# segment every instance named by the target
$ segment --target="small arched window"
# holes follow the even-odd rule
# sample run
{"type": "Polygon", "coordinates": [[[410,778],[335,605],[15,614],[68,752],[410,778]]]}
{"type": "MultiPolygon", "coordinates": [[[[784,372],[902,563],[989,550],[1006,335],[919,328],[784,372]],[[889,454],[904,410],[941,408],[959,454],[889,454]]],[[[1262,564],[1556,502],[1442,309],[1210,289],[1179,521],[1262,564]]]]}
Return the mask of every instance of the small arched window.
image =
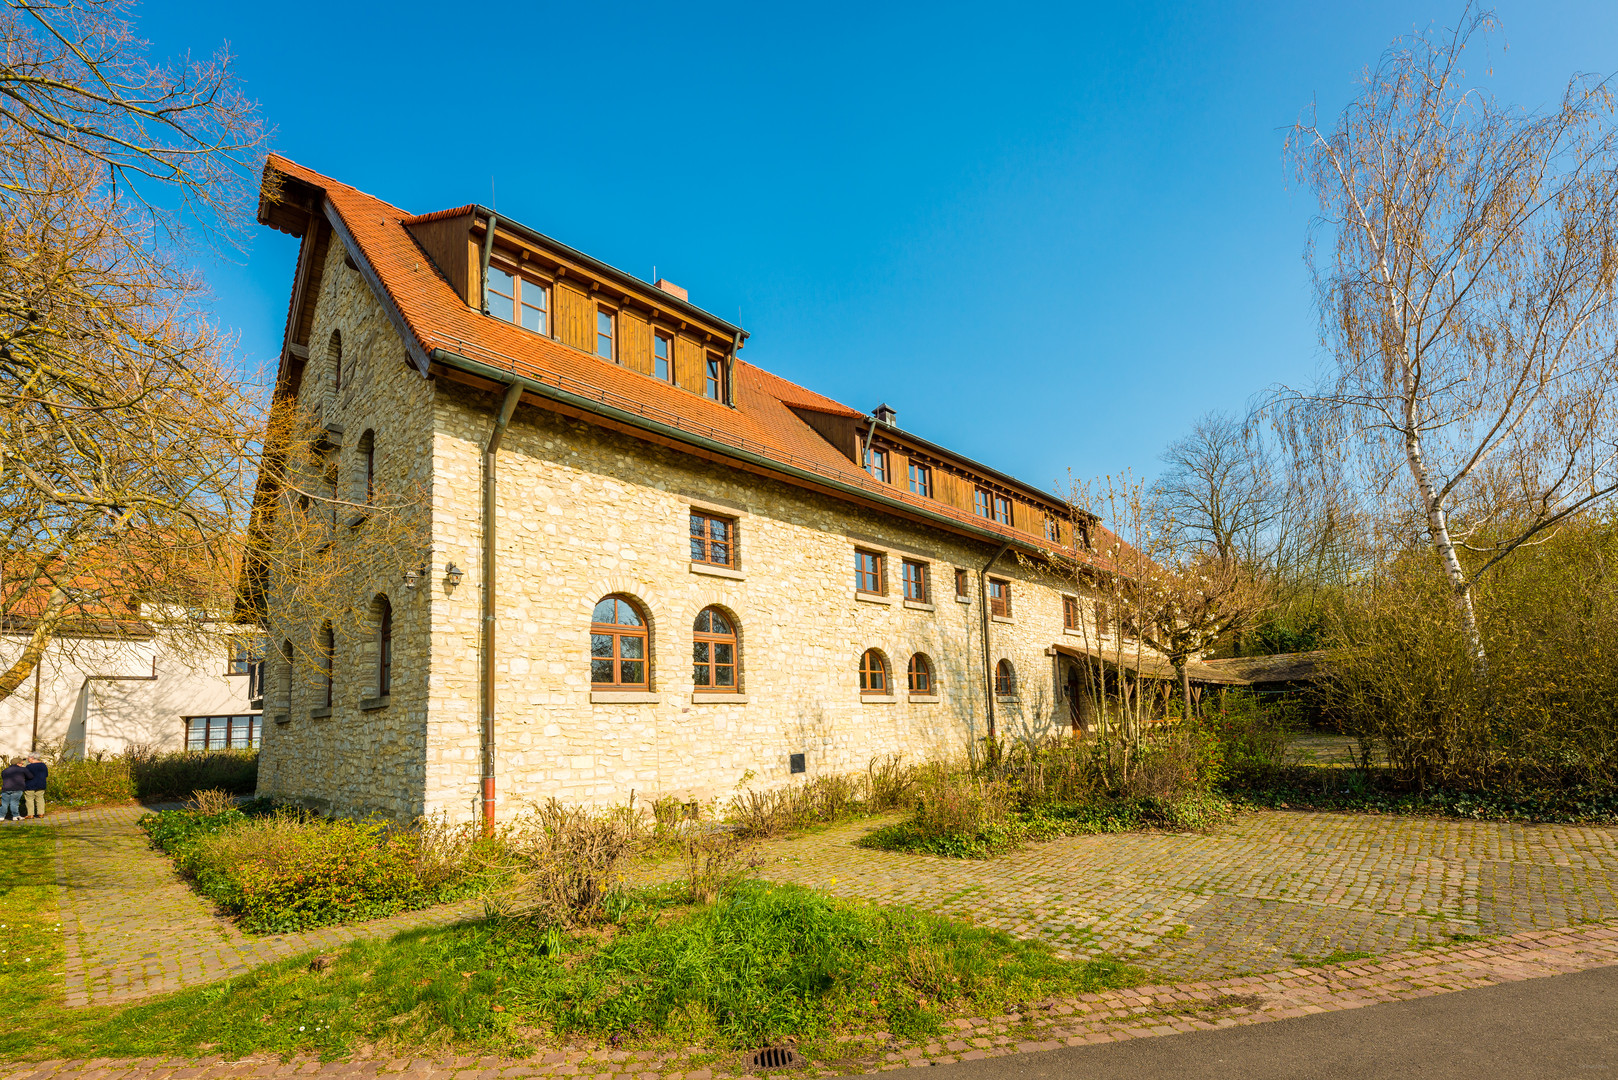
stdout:
{"type": "Polygon", "coordinates": [[[693,648],[693,684],[696,690],[707,692],[733,692],[737,690],[737,638],[735,625],[719,608],[709,607],[700,612],[694,623],[693,648]]]}
{"type": "Polygon", "coordinates": [[[860,690],[863,695],[872,695],[885,696],[891,692],[891,683],[886,658],[879,650],[870,649],[863,654],[860,666],[860,690]]]}
{"type": "Polygon", "coordinates": [[[1009,660],[1003,659],[998,662],[995,670],[994,685],[996,695],[1003,697],[1013,696],[1015,692],[1015,679],[1014,670],[1009,660]]]}
{"type": "Polygon", "coordinates": [[[293,643],[289,640],[284,640],[280,648],[279,669],[277,676],[278,705],[283,709],[290,711],[292,701],[294,654],[293,643]]]}
{"type": "Polygon", "coordinates": [[[619,687],[632,690],[648,689],[649,634],[646,619],[637,605],[625,597],[607,596],[595,605],[592,616],[591,633],[591,683],[595,686],[619,687]]]}
{"type": "Polygon", "coordinates": [[[334,330],[331,335],[328,346],[328,362],[331,373],[331,385],[333,392],[340,392],[342,384],[342,340],[340,330],[334,330]]]}
{"type": "Polygon", "coordinates": [[[911,657],[908,668],[908,687],[910,692],[916,694],[931,694],[934,688],[933,674],[930,662],[925,655],[918,653],[911,657]]]}
{"type": "Polygon", "coordinates": [[[391,693],[392,646],[392,617],[391,604],[387,597],[379,595],[376,602],[378,643],[377,660],[377,696],[387,696],[391,693]]]}
{"type": "Polygon", "coordinates": [[[357,447],[362,483],[361,493],[363,502],[368,505],[373,502],[375,481],[375,440],[374,431],[368,429],[362,434],[357,447]]]}
{"type": "Polygon", "coordinates": [[[330,709],[334,699],[334,665],[335,645],[333,628],[329,621],[322,625],[319,643],[319,655],[320,699],[323,707],[330,709]]]}

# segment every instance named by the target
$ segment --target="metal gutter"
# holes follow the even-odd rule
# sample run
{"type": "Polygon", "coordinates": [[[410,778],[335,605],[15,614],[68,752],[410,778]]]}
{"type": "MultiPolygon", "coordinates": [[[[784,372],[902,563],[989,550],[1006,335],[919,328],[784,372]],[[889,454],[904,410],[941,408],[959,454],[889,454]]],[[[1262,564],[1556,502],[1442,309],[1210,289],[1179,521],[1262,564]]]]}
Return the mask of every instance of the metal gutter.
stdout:
{"type": "Polygon", "coordinates": [[[842,482],[834,478],[790,465],[605,403],[461,355],[439,347],[430,354],[432,360],[505,386],[520,385],[523,391],[676,441],[758,466],[772,472],[868,502],[878,503],[899,512],[934,523],[950,531],[996,546],[1019,546],[1037,554],[1041,549],[1037,543],[1009,538],[998,532],[978,528],[946,516],[842,482]]]}
{"type": "Polygon", "coordinates": [[[980,609],[982,628],[983,658],[986,698],[987,736],[987,754],[995,755],[995,740],[997,732],[994,685],[994,676],[990,637],[992,623],[987,594],[987,572],[1003,555],[1010,546],[1010,541],[1005,541],[979,571],[980,598],[980,609]]]}
{"type": "MultiPolygon", "coordinates": [[[[1041,499],[1059,503],[1064,500],[1049,492],[1042,491],[1034,486],[963,455],[912,433],[893,424],[884,424],[884,428],[889,428],[904,438],[917,444],[919,448],[929,451],[945,461],[952,461],[982,473],[986,477],[1041,499]]],[[[1095,523],[1100,521],[1099,516],[1087,511],[1079,511],[1095,523]]]]}

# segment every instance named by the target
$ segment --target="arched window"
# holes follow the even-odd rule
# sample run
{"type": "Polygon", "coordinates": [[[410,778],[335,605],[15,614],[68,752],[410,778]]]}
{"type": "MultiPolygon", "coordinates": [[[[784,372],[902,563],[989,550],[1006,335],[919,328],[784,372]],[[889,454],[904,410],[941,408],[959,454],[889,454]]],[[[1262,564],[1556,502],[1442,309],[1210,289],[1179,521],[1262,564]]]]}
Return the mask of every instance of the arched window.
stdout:
{"type": "Polygon", "coordinates": [[[277,675],[277,703],[279,707],[290,712],[292,701],[294,655],[293,643],[289,640],[284,640],[280,649],[279,668],[277,675]]]}
{"type": "Polygon", "coordinates": [[[908,669],[908,688],[911,693],[920,694],[931,694],[934,689],[933,672],[928,658],[924,654],[916,653],[910,659],[908,669]]]}
{"type": "Polygon", "coordinates": [[[392,645],[392,617],[391,604],[387,597],[379,595],[376,599],[378,644],[377,659],[377,696],[388,696],[391,691],[392,645]]]}
{"type": "Polygon", "coordinates": [[[708,692],[733,692],[737,690],[737,638],[735,626],[727,616],[717,608],[709,607],[700,612],[694,623],[693,658],[693,684],[696,690],[708,692]]]}
{"type": "Polygon", "coordinates": [[[1015,681],[1014,670],[1009,660],[1003,659],[998,662],[995,670],[994,687],[996,696],[1007,697],[1015,694],[1015,681]]]}
{"type": "Polygon", "coordinates": [[[328,346],[328,363],[331,373],[331,387],[333,392],[340,392],[342,383],[342,340],[340,330],[334,330],[331,335],[328,346]]]}
{"type": "Polygon", "coordinates": [[[368,505],[373,502],[374,494],[375,459],[374,448],[375,438],[373,430],[366,430],[361,436],[357,448],[359,459],[358,463],[363,483],[360,493],[364,503],[368,505]]]}
{"type": "Polygon", "coordinates": [[[885,696],[891,692],[891,686],[886,658],[879,650],[870,649],[863,654],[860,666],[860,690],[863,695],[872,695],[885,696]]]}
{"type": "Polygon", "coordinates": [[[320,699],[324,708],[331,708],[334,700],[334,660],[335,646],[333,628],[329,621],[322,625],[319,643],[319,654],[320,699]]]}
{"type": "Polygon", "coordinates": [[[591,683],[596,686],[614,686],[633,690],[648,689],[648,630],[645,616],[633,601],[619,596],[607,596],[595,605],[592,616],[591,633],[591,683]]]}

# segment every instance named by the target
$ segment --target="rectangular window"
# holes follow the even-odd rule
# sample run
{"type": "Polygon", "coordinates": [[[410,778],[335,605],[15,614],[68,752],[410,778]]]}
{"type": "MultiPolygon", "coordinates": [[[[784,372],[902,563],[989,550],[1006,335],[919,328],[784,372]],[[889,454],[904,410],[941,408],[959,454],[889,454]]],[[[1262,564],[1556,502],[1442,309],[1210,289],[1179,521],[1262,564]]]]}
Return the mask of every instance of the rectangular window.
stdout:
{"type": "Polygon", "coordinates": [[[992,516],[992,505],[990,493],[984,489],[980,488],[974,490],[974,511],[977,516],[988,518],[992,516]]]}
{"type": "Polygon", "coordinates": [[[932,494],[932,479],[930,466],[911,462],[908,467],[909,489],[911,493],[921,496],[930,498],[932,494]]]}
{"type": "Polygon", "coordinates": [[[206,751],[236,749],[254,749],[260,747],[261,717],[256,714],[194,717],[186,717],[186,750],[191,751],[206,751]]]}
{"type": "Polygon", "coordinates": [[[988,584],[991,615],[1009,618],[1011,614],[1011,582],[1001,579],[990,578],[988,584]]]}
{"type": "Polygon", "coordinates": [[[883,483],[888,483],[890,476],[890,464],[889,451],[882,449],[868,449],[867,456],[867,470],[873,478],[883,483]]]}
{"type": "Polygon", "coordinates": [[[508,322],[515,322],[516,277],[493,265],[488,267],[487,285],[485,295],[485,307],[490,315],[508,322]]]}
{"type": "Polygon", "coordinates": [[[548,290],[545,284],[531,279],[520,279],[520,305],[521,325],[525,328],[541,334],[548,334],[548,290]]]}
{"type": "Polygon", "coordinates": [[[609,360],[615,359],[615,314],[605,309],[598,308],[597,317],[597,352],[599,356],[609,360]]]}
{"type": "Polygon", "coordinates": [[[993,506],[994,510],[993,517],[996,522],[1009,526],[1013,524],[1011,500],[998,494],[993,497],[993,506]]]}
{"type": "Polygon", "coordinates": [[[955,590],[957,598],[962,599],[969,599],[969,581],[968,572],[963,569],[955,569],[955,590]]]}
{"type": "Polygon", "coordinates": [[[1063,617],[1065,629],[1076,630],[1080,628],[1080,618],[1079,607],[1077,598],[1069,596],[1063,596],[1063,617]]]}
{"type": "Polygon", "coordinates": [[[1107,637],[1111,631],[1109,612],[1106,603],[1097,601],[1094,606],[1096,634],[1100,637],[1107,637]]]}
{"type": "Polygon", "coordinates": [[[723,402],[727,400],[725,381],[724,359],[718,355],[710,353],[707,357],[706,364],[705,395],[710,399],[723,402]]]}
{"type": "Polygon", "coordinates": [[[253,665],[261,660],[263,655],[263,644],[259,639],[245,636],[239,636],[232,639],[230,647],[230,654],[226,674],[233,675],[251,674],[253,665]]]}
{"type": "Polygon", "coordinates": [[[903,595],[905,599],[924,603],[928,602],[928,577],[926,564],[910,560],[902,560],[903,595]]]}
{"type": "Polygon", "coordinates": [[[856,574],[855,583],[857,591],[875,594],[885,593],[884,556],[879,553],[861,550],[856,550],[855,554],[856,574]]]}
{"type": "Polygon", "coordinates": [[[673,382],[673,341],[672,336],[661,331],[654,331],[654,376],[660,380],[668,382],[673,382]]]}
{"type": "Polygon", "coordinates": [[[734,520],[693,510],[690,514],[690,549],[692,562],[735,569],[736,565],[736,540],[734,520]]]}
{"type": "Polygon", "coordinates": [[[1060,543],[1060,525],[1056,519],[1047,515],[1044,519],[1044,532],[1046,540],[1052,544],[1056,544],[1060,543]]]}

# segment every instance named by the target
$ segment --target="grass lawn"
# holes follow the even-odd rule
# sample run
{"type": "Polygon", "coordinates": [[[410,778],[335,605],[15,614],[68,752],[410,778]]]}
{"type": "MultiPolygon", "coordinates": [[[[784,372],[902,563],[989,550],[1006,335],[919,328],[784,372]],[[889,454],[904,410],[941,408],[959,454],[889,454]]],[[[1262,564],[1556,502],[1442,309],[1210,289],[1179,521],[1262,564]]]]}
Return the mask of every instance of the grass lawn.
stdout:
{"type": "Polygon", "coordinates": [[[607,1045],[623,1049],[700,1047],[717,1054],[793,1037],[813,1059],[848,1057],[864,1032],[885,1031],[906,1039],[935,1034],[950,1016],[994,1014],[1013,1004],[1137,983],[1141,973],[1114,963],[1062,960],[1042,945],[904,909],[847,903],[798,887],[751,883],[715,905],[692,908],[671,888],[635,891],[619,899],[608,925],[562,937],[522,921],[497,919],[403,933],[390,940],[354,943],[338,951],[324,971],[311,970],[309,955],[270,965],[242,977],[126,1006],[66,1009],[62,1002],[62,952],[54,893],[52,828],[0,828],[0,858],[10,870],[0,891],[6,929],[0,932],[0,1060],[269,1053],[430,1055],[455,1051],[524,1055],[543,1045],[607,1045]]]}

